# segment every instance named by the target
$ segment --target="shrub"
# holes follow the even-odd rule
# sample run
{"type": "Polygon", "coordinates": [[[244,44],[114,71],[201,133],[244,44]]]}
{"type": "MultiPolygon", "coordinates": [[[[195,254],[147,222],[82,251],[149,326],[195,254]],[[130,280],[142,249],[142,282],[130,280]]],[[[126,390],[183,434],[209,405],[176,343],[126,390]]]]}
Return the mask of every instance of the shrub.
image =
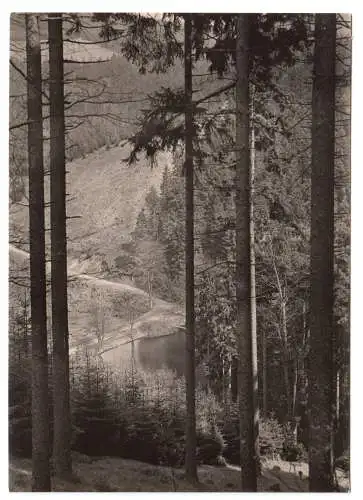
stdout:
{"type": "Polygon", "coordinates": [[[118,429],[117,414],[110,406],[104,394],[100,393],[96,393],[81,401],[73,411],[73,448],[80,453],[92,456],[117,455],[118,451],[117,441],[118,429]]]}
{"type": "Polygon", "coordinates": [[[302,443],[296,442],[291,441],[289,438],[284,441],[282,450],[281,455],[282,460],[290,462],[296,462],[304,460],[306,457],[306,451],[302,443]]]}
{"type": "MultiPolygon", "coordinates": [[[[112,452],[124,458],[134,459],[157,465],[180,466],[184,463],[185,455],[185,421],[186,417],[185,402],[185,393],[183,381],[177,378],[172,372],[165,370],[153,373],[134,371],[130,378],[130,373],[126,372],[117,379],[120,384],[118,389],[119,401],[117,407],[117,432],[112,443],[112,452]],[[130,391],[133,396],[130,400],[130,391]]],[[[200,463],[219,463],[224,444],[222,437],[215,426],[213,404],[213,397],[202,395],[198,391],[197,406],[197,437],[198,453],[197,458],[200,463]]],[[[82,426],[78,420],[77,425],[82,426]]],[[[114,392],[109,390],[109,395],[114,392]]],[[[92,434],[97,435],[96,430],[92,434]]]]}
{"type": "Polygon", "coordinates": [[[31,375],[29,363],[22,361],[16,363],[11,360],[9,374],[9,451],[11,455],[28,458],[31,457],[32,451],[31,414],[31,375]]]}
{"type": "Polygon", "coordinates": [[[129,255],[125,253],[124,254],[117,256],[114,261],[115,266],[120,269],[124,272],[129,272],[133,271],[135,266],[136,266],[135,259],[129,255]]]}
{"type": "Polygon", "coordinates": [[[272,417],[266,419],[262,419],[260,422],[259,436],[260,452],[261,456],[265,456],[269,457],[273,456],[280,455],[283,449],[284,439],[284,429],[282,425],[280,425],[276,419],[272,417]]]}
{"type": "Polygon", "coordinates": [[[215,397],[212,393],[207,393],[202,390],[197,390],[196,395],[196,410],[197,428],[203,432],[208,433],[214,433],[217,424],[218,416],[221,412],[221,408],[217,401],[215,397]]]}
{"type": "Polygon", "coordinates": [[[138,408],[133,405],[131,413],[123,415],[120,432],[120,455],[125,458],[130,458],[156,464],[159,462],[156,443],[158,422],[149,412],[142,408],[138,408]]]}
{"type": "Polygon", "coordinates": [[[349,450],[346,450],[341,456],[337,458],[335,462],[335,466],[340,469],[346,473],[349,473],[350,469],[350,455],[349,450]]]}
{"type": "Polygon", "coordinates": [[[224,456],[230,463],[235,464],[240,464],[240,450],[239,427],[239,413],[237,405],[232,405],[226,408],[226,411],[222,413],[218,422],[225,442],[224,456]]]}
{"type": "MultiPolygon", "coordinates": [[[[221,415],[219,419],[219,425],[225,442],[224,457],[232,464],[240,464],[240,454],[239,411],[237,404],[230,404],[221,415]]],[[[260,420],[259,433],[260,452],[261,456],[271,456],[280,454],[282,452],[285,436],[283,427],[279,424],[277,420],[272,417],[260,420]]]]}
{"type": "Polygon", "coordinates": [[[214,433],[207,434],[201,433],[202,432],[197,433],[197,459],[199,464],[219,465],[223,462],[221,459],[225,446],[224,440],[221,432],[216,429],[214,433]]]}
{"type": "MultiPolygon", "coordinates": [[[[129,415],[124,418],[123,428],[121,432],[120,456],[146,462],[157,465],[183,466],[185,458],[185,416],[184,412],[172,414],[166,409],[156,405],[149,405],[142,408],[133,408],[129,415]]],[[[222,436],[217,430],[213,433],[208,433],[198,429],[197,434],[197,457],[198,463],[211,464],[219,464],[219,458],[222,454],[224,443],[222,436]]]]}
{"type": "Polygon", "coordinates": [[[184,448],[184,422],[182,416],[174,416],[168,415],[166,411],[161,408],[154,405],[148,405],[143,407],[139,405],[131,405],[133,406],[123,413],[120,429],[119,456],[142,461],[157,465],[161,464],[173,466],[179,465],[183,462],[184,448]]]}
{"type": "Polygon", "coordinates": [[[32,454],[32,443],[31,420],[31,415],[30,404],[25,404],[23,405],[18,405],[10,408],[9,421],[9,451],[11,455],[27,458],[30,458],[32,454]]]}
{"type": "MultiPolygon", "coordinates": [[[[172,372],[165,370],[149,373],[134,370],[120,374],[108,372],[87,354],[78,357],[72,367],[71,407],[72,411],[72,450],[84,456],[117,456],[141,461],[157,465],[182,466],[185,460],[185,422],[186,418],[185,397],[185,383],[172,372]]],[[[219,409],[213,396],[205,394],[198,390],[196,403],[197,425],[197,459],[200,464],[221,464],[224,445],[224,440],[216,424],[216,417],[219,409]]],[[[10,450],[14,454],[31,457],[31,404],[29,384],[24,386],[24,377],[19,382],[14,377],[10,397],[10,450]]]]}
{"type": "Polygon", "coordinates": [[[215,397],[212,393],[207,393],[200,389],[196,392],[196,409],[197,431],[197,459],[199,463],[214,465],[219,465],[224,461],[221,459],[225,446],[225,442],[217,424],[218,414],[222,411],[215,397]]]}
{"type": "Polygon", "coordinates": [[[86,455],[94,456],[111,455],[118,455],[118,449],[117,441],[118,435],[118,412],[113,403],[105,371],[99,366],[87,355],[82,366],[82,359],[78,360],[77,367],[77,379],[73,378],[73,385],[71,393],[72,418],[73,430],[73,446],[74,450],[86,455]]]}

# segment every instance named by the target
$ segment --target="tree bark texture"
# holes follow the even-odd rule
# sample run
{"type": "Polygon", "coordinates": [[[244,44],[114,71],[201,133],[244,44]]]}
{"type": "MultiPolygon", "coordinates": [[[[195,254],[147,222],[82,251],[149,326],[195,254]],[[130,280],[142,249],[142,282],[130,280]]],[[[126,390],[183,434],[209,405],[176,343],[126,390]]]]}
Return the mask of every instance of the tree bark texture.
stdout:
{"type": "MultiPolygon", "coordinates": [[[[250,262],[251,284],[251,326],[252,348],[252,368],[253,372],[256,377],[254,381],[254,404],[255,418],[257,429],[256,440],[258,435],[259,410],[258,399],[258,379],[257,330],[257,319],[256,296],[256,276],[255,253],[255,240],[254,217],[254,193],[255,171],[256,158],[255,141],[255,90],[254,85],[252,85],[251,92],[251,112],[250,121],[251,125],[250,136],[250,216],[250,262]]],[[[259,447],[256,443],[256,453],[259,453],[259,447]]]]}
{"type": "Polygon", "coordinates": [[[334,166],[335,144],[335,61],[336,39],[336,14],[317,14],[315,25],[315,43],[312,100],[312,162],[311,185],[311,256],[310,329],[309,391],[310,434],[309,453],[309,491],[326,492],[334,490],[333,471],[333,462],[334,378],[334,340],[333,315],[334,295],[333,291],[334,279],[334,166]]]}
{"type": "Polygon", "coordinates": [[[194,125],[193,120],[192,81],[192,14],[185,14],[185,21],[185,92],[185,218],[185,285],[186,307],[186,398],[187,411],[186,432],[186,452],[185,467],[187,479],[193,482],[197,481],[196,442],[195,386],[195,314],[194,291],[194,193],[193,148],[194,125]]]}
{"type": "Polygon", "coordinates": [[[268,385],[267,382],[267,349],[266,334],[263,329],[261,333],[262,341],[262,412],[264,417],[267,418],[268,413],[267,396],[268,385]]]}
{"type": "Polygon", "coordinates": [[[39,21],[37,15],[29,14],[25,15],[26,31],[27,83],[28,141],[29,187],[29,229],[30,251],[31,311],[32,346],[32,491],[50,491],[51,487],[49,462],[50,452],[49,410],[48,391],[48,361],[47,338],[46,303],[46,274],[45,251],[44,210],[44,177],[43,154],[43,132],[41,86],[41,48],[39,32],[39,21]]]}
{"type": "Polygon", "coordinates": [[[71,425],[69,391],[69,362],[67,276],[66,206],[65,136],[64,99],[63,35],[62,30],[62,15],[58,13],[51,13],[48,18],[49,48],[49,72],[50,120],[50,190],[51,212],[51,280],[52,308],[53,362],[53,385],[54,395],[53,399],[54,417],[53,453],[55,471],[58,476],[68,476],[71,472],[71,425]]]}
{"type": "Polygon", "coordinates": [[[237,71],[236,94],[236,149],[237,153],[236,176],[236,285],[237,307],[237,326],[239,361],[238,385],[240,416],[241,485],[242,491],[257,492],[258,430],[257,391],[257,367],[255,339],[252,334],[251,293],[251,261],[250,188],[250,142],[249,79],[250,53],[249,48],[249,15],[242,14],[237,17],[237,36],[236,57],[237,71]]]}

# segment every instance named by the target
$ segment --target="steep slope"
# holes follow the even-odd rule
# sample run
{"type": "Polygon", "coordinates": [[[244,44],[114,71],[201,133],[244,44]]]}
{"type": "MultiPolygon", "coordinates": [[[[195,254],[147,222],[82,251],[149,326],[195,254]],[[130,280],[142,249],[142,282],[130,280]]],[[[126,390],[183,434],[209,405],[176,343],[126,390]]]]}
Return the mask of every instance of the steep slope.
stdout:
{"type": "MultiPolygon", "coordinates": [[[[130,282],[117,280],[103,275],[101,266],[106,260],[111,266],[120,249],[120,245],[128,239],[144,202],[145,197],[151,186],[159,188],[164,167],[172,162],[168,154],[162,155],[153,170],[145,160],[129,168],[122,160],[127,154],[127,148],[120,146],[108,150],[104,148],[82,159],[75,160],[67,165],[68,175],[68,193],[67,212],[69,217],[68,228],[69,313],[71,350],[84,346],[104,353],[104,359],[119,366],[120,362],[128,362],[130,358],[130,339],[172,334],[183,322],[183,314],[179,307],[161,300],[153,299],[153,306],[150,311],[148,295],[130,282]],[[102,346],[98,343],[98,337],[102,334],[102,346]],[[132,311],[132,326],[130,322],[130,311],[132,311]]],[[[28,209],[25,198],[22,204],[11,204],[9,222],[10,234],[10,261],[10,274],[13,279],[10,288],[10,305],[17,304],[17,298],[23,294],[23,288],[13,283],[25,284],[28,279],[28,209]]],[[[46,178],[46,199],[49,200],[49,182],[46,178]]],[[[49,233],[47,233],[47,252],[49,258],[50,248],[49,233]]],[[[49,208],[46,212],[46,226],[49,227],[49,208]]],[[[51,267],[48,262],[48,274],[51,267]]]]}
{"type": "MultiPolygon", "coordinates": [[[[128,166],[122,161],[127,155],[127,147],[120,146],[108,150],[103,149],[68,164],[67,191],[69,195],[67,204],[68,226],[68,245],[69,255],[78,266],[82,264],[82,273],[100,271],[100,265],[103,259],[112,264],[113,259],[118,255],[120,245],[128,239],[130,233],[133,229],[137,216],[143,205],[146,195],[152,186],[159,188],[164,167],[172,164],[172,158],[167,154],[162,155],[157,165],[152,168],[147,162],[140,162],[133,166],[128,166]]],[[[10,242],[15,242],[15,246],[19,246],[19,241],[27,241],[28,229],[28,211],[25,199],[22,204],[11,204],[10,209],[9,225],[10,235],[10,242]]],[[[46,178],[46,199],[49,200],[49,182],[46,178]]],[[[49,228],[49,210],[46,210],[47,226],[49,228]]]]}

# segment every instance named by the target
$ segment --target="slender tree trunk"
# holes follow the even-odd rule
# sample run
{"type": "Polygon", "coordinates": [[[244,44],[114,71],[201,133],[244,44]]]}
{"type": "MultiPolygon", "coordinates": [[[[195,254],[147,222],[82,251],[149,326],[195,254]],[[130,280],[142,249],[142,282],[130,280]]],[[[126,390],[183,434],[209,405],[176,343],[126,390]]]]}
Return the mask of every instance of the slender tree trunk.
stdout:
{"type": "Polygon", "coordinates": [[[336,375],[336,390],[335,401],[336,399],[335,408],[335,421],[336,429],[337,433],[339,431],[340,413],[340,371],[338,368],[336,375]]]}
{"type": "Polygon", "coordinates": [[[238,367],[239,363],[238,362],[238,358],[234,357],[233,359],[232,357],[231,376],[231,398],[233,402],[237,402],[238,396],[238,367]]]}
{"type": "Polygon", "coordinates": [[[307,329],[306,312],[306,303],[304,298],[302,309],[303,328],[303,338],[304,346],[306,341],[307,335],[307,329]]]}
{"type": "Polygon", "coordinates": [[[152,309],[153,305],[152,288],[152,284],[151,271],[148,270],[147,273],[147,282],[149,298],[149,306],[150,310],[152,309]]]}
{"type": "Polygon", "coordinates": [[[275,276],[280,301],[281,323],[281,330],[279,326],[278,332],[280,337],[282,349],[282,369],[285,389],[286,401],[286,420],[287,422],[291,421],[291,400],[292,402],[289,375],[289,363],[288,340],[287,315],[286,308],[286,298],[277,267],[274,253],[272,236],[269,234],[270,244],[271,260],[275,276]]]}
{"type": "Polygon", "coordinates": [[[240,421],[241,480],[242,491],[257,491],[258,432],[257,391],[257,370],[255,340],[252,335],[251,292],[251,267],[250,184],[250,177],[249,130],[250,126],[249,99],[249,15],[242,14],[237,16],[238,22],[236,54],[237,71],[236,94],[236,148],[237,154],[236,177],[236,285],[237,307],[237,322],[239,361],[238,389],[239,395],[240,421]]]}
{"type": "MultiPolygon", "coordinates": [[[[350,156],[351,140],[351,75],[352,67],[351,63],[352,45],[352,16],[348,14],[340,14],[340,21],[338,21],[337,38],[340,42],[336,49],[337,53],[336,72],[337,76],[336,101],[336,151],[340,157],[336,165],[335,177],[342,179],[335,187],[336,201],[335,214],[340,224],[349,225],[349,220],[351,204],[350,200],[351,154],[350,156]]],[[[338,458],[342,453],[350,448],[349,439],[349,420],[350,396],[349,378],[350,368],[350,292],[350,284],[348,281],[345,292],[347,299],[345,306],[346,326],[335,326],[337,331],[336,340],[337,361],[336,365],[337,377],[337,398],[336,419],[338,417],[336,433],[336,450],[335,457],[338,458]]],[[[346,234],[347,241],[344,249],[347,261],[347,268],[344,272],[349,272],[350,264],[350,235],[346,234]]],[[[338,253],[343,249],[339,248],[338,253]]]]}
{"type": "Polygon", "coordinates": [[[262,396],[263,414],[266,419],[267,415],[268,407],[267,402],[267,352],[266,339],[266,335],[264,330],[262,330],[262,396]]]}
{"type": "Polygon", "coordinates": [[[28,324],[28,306],[27,293],[24,294],[23,316],[23,336],[24,354],[26,358],[27,359],[28,359],[29,353],[29,345],[28,324]]]}
{"type": "Polygon", "coordinates": [[[288,340],[287,322],[286,307],[286,303],[283,297],[281,295],[281,324],[282,328],[283,358],[283,372],[285,388],[286,399],[287,421],[291,423],[292,413],[292,399],[290,383],[289,370],[289,363],[288,340]]]}
{"type": "Polygon", "coordinates": [[[131,360],[132,370],[134,370],[135,364],[135,346],[134,339],[132,336],[131,341],[131,360]]]}
{"type": "Polygon", "coordinates": [[[294,420],[295,417],[297,400],[297,390],[299,374],[299,366],[298,359],[295,359],[294,364],[294,378],[292,394],[291,415],[291,416],[294,420]]]}
{"type": "Polygon", "coordinates": [[[232,360],[229,360],[228,365],[228,385],[226,393],[226,401],[230,401],[232,392],[232,360]]]}
{"type": "Polygon", "coordinates": [[[304,399],[304,406],[306,403],[306,395],[308,394],[307,365],[308,365],[307,360],[307,348],[309,344],[309,332],[307,323],[306,302],[304,298],[303,305],[303,353],[301,361],[301,367],[300,372],[301,376],[300,389],[303,395],[304,399]]]}
{"type": "Polygon", "coordinates": [[[298,390],[299,370],[299,362],[297,357],[294,361],[294,371],[293,375],[294,375],[292,387],[291,408],[291,418],[290,416],[291,427],[294,443],[297,444],[298,432],[298,426],[299,420],[296,415],[297,401],[298,390]]]}
{"type": "Polygon", "coordinates": [[[339,402],[340,400],[339,409],[339,423],[338,432],[337,443],[339,447],[339,454],[336,455],[337,458],[345,451],[350,449],[350,431],[349,420],[350,398],[350,382],[349,377],[350,373],[348,369],[346,368],[340,372],[339,382],[340,386],[339,391],[339,402]]]}
{"type": "Polygon", "coordinates": [[[193,156],[193,139],[194,131],[192,93],[192,14],[185,14],[185,37],[185,120],[185,215],[186,219],[185,234],[185,267],[186,323],[186,401],[187,409],[186,432],[186,453],[185,466],[187,479],[194,482],[198,480],[197,475],[196,450],[196,426],[195,403],[195,315],[194,292],[194,189],[193,156]]]}
{"type": "Polygon", "coordinates": [[[72,472],[71,455],[71,425],[69,391],[69,369],[67,275],[66,209],[65,134],[64,105],[64,85],[62,15],[58,13],[51,13],[48,19],[49,45],[49,71],[50,119],[50,189],[51,211],[51,272],[53,355],[54,421],[53,451],[54,465],[56,474],[60,476],[67,476],[72,472]]]}
{"type": "MultiPolygon", "coordinates": [[[[254,218],[254,193],[255,171],[256,156],[255,145],[255,135],[254,110],[255,90],[254,85],[252,85],[251,92],[251,114],[250,118],[251,122],[250,141],[251,139],[250,152],[250,253],[251,293],[251,326],[252,348],[252,367],[255,378],[254,383],[254,396],[256,400],[254,404],[255,418],[255,424],[257,427],[257,436],[258,434],[259,413],[258,396],[258,367],[257,344],[257,322],[256,299],[255,257],[255,241],[254,218]]],[[[257,446],[257,450],[259,453],[259,449],[257,446]]]]}
{"type": "Polygon", "coordinates": [[[51,491],[49,462],[50,454],[49,410],[48,401],[48,362],[47,339],[46,304],[46,276],[45,253],[44,207],[43,131],[41,87],[41,50],[38,15],[25,15],[26,31],[27,77],[28,137],[29,189],[29,227],[30,249],[31,313],[32,343],[32,491],[51,491]]]}
{"type": "Polygon", "coordinates": [[[333,292],[334,278],[333,258],[334,252],[334,167],[335,141],[335,59],[336,37],[336,14],[316,14],[315,37],[314,70],[312,101],[312,166],[311,189],[311,269],[309,391],[310,431],[309,460],[309,491],[323,492],[334,491],[333,470],[333,413],[335,386],[334,388],[334,343],[333,312],[334,296],[333,292]]]}

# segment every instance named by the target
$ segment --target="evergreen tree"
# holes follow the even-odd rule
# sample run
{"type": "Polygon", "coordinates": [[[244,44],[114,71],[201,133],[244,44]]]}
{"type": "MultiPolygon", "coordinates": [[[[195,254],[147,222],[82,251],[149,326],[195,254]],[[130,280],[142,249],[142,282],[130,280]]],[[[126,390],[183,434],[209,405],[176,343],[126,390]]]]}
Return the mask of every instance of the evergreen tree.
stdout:
{"type": "Polygon", "coordinates": [[[71,425],[69,391],[69,345],[67,283],[66,199],[65,144],[64,95],[64,86],[62,14],[56,13],[48,15],[49,51],[49,72],[50,120],[50,189],[51,211],[51,276],[52,308],[53,362],[53,407],[54,421],[53,456],[56,473],[60,476],[70,475],[72,469],[71,460],[71,425]]]}
{"type": "Polygon", "coordinates": [[[45,255],[44,200],[43,141],[42,101],[41,48],[39,30],[39,20],[37,15],[26,14],[25,18],[26,32],[27,73],[28,125],[29,196],[29,225],[30,259],[31,307],[32,351],[32,491],[51,491],[49,459],[50,449],[49,412],[48,401],[48,362],[46,308],[46,278],[45,255]]]}
{"type": "Polygon", "coordinates": [[[184,167],[185,177],[185,299],[186,333],[185,371],[186,385],[186,448],[185,469],[187,479],[194,482],[198,480],[197,474],[196,439],[195,380],[195,307],[194,284],[194,169],[193,146],[194,126],[192,94],[193,90],[192,83],[192,39],[193,19],[191,14],[187,14],[183,17],[185,21],[184,30],[184,40],[185,102],[185,163],[184,167]]]}
{"type": "Polygon", "coordinates": [[[236,313],[235,300],[231,300],[225,291],[232,276],[229,276],[228,271],[222,272],[226,268],[221,268],[221,273],[217,275],[204,273],[198,284],[196,299],[196,327],[197,333],[196,342],[197,358],[198,364],[204,367],[208,382],[208,386],[224,405],[228,400],[228,389],[231,383],[230,374],[232,360],[236,358],[236,313]]]}
{"type": "Polygon", "coordinates": [[[349,447],[349,425],[350,391],[349,386],[350,358],[350,299],[349,295],[350,285],[350,184],[351,177],[350,172],[351,100],[351,16],[346,14],[340,14],[337,19],[336,104],[336,135],[335,188],[335,280],[334,327],[336,331],[335,369],[337,377],[335,415],[336,420],[335,459],[339,458],[349,447]]]}
{"type": "Polygon", "coordinates": [[[236,148],[237,152],[236,171],[236,284],[237,318],[236,326],[238,342],[239,362],[238,392],[239,396],[241,445],[240,453],[241,459],[241,483],[242,491],[257,491],[258,428],[257,399],[257,361],[256,338],[252,337],[251,316],[251,273],[250,200],[250,137],[249,132],[250,124],[249,101],[249,78],[250,58],[249,51],[250,29],[250,18],[248,14],[238,15],[237,25],[236,58],[237,75],[236,94],[236,148]]]}
{"type": "Polygon", "coordinates": [[[145,211],[145,208],[142,208],[142,209],[138,215],[134,232],[133,233],[133,237],[136,238],[140,238],[138,239],[145,238],[148,234],[149,230],[145,211]]]}
{"type": "Polygon", "coordinates": [[[317,14],[315,25],[314,71],[312,101],[312,161],[311,194],[311,262],[310,328],[309,387],[310,436],[309,445],[309,491],[334,491],[333,470],[333,411],[335,386],[334,381],[334,350],[335,344],[333,322],[334,294],[334,167],[335,145],[335,94],[336,14],[317,14]]]}
{"type": "Polygon", "coordinates": [[[148,220],[149,232],[150,236],[154,241],[158,241],[160,236],[159,234],[160,226],[160,197],[155,187],[156,186],[152,186],[145,199],[145,205],[148,212],[148,220]]]}
{"type": "Polygon", "coordinates": [[[182,300],[181,289],[183,282],[182,272],[185,258],[183,249],[184,231],[183,222],[185,214],[185,208],[182,194],[183,186],[183,179],[177,169],[170,170],[166,166],[161,187],[160,213],[159,228],[160,242],[163,244],[165,257],[167,278],[171,285],[175,291],[171,294],[176,296],[178,300],[182,300]]]}

